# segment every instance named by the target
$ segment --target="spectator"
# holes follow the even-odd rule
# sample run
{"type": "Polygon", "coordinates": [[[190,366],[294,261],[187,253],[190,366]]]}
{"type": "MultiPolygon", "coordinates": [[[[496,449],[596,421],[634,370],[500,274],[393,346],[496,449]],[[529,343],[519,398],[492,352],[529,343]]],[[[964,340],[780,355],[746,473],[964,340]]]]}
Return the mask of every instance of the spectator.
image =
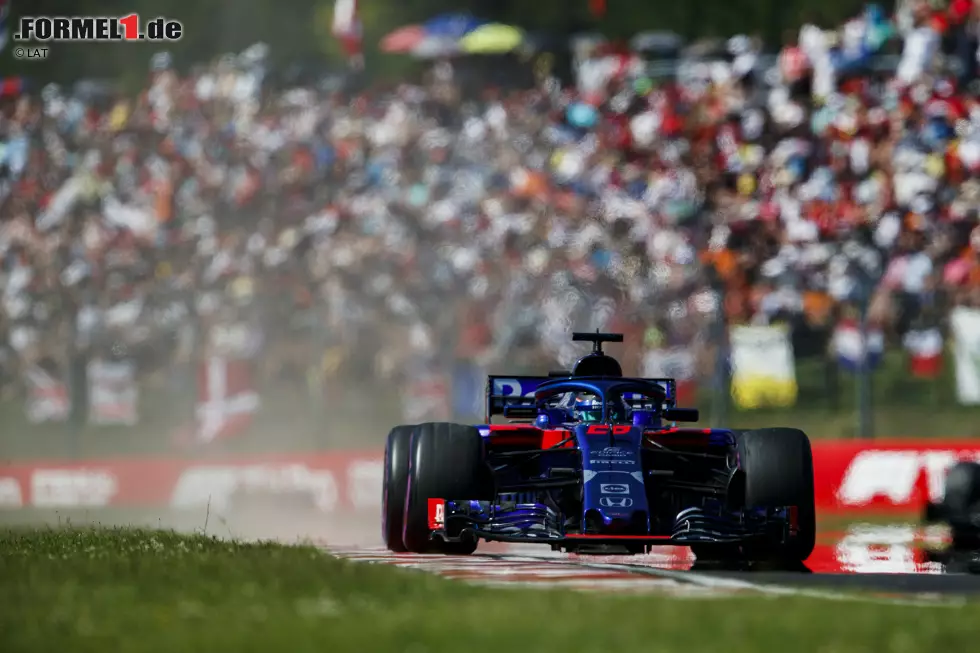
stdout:
{"type": "MultiPolygon", "coordinates": [[[[296,380],[312,359],[366,383],[387,382],[446,364],[445,356],[470,357],[487,367],[516,359],[538,368],[564,364],[579,351],[568,342],[568,329],[630,328],[646,335],[642,359],[647,369],[676,368],[689,377],[712,366],[696,356],[712,355],[709,326],[728,322],[791,324],[801,351],[818,352],[843,309],[861,301],[864,278],[877,282],[872,310],[897,339],[948,302],[976,303],[980,265],[976,206],[980,195],[980,109],[974,97],[932,67],[941,36],[925,4],[912,6],[898,69],[884,83],[867,69],[870,56],[886,47],[892,27],[874,7],[832,32],[813,20],[785,42],[772,88],[760,84],[758,46],[748,37],[735,37],[698,83],[660,83],[644,78],[634,56],[588,63],[579,89],[491,90],[478,100],[462,98],[454,76],[352,96],[309,87],[264,91],[264,51],[222,58],[180,77],[164,56],[154,59],[145,94],[127,99],[102,89],[83,96],[52,87],[4,106],[0,132],[5,179],[0,212],[3,294],[0,328],[4,380],[20,379],[32,365],[67,364],[66,342],[81,350],[136,357],[145,376],[189,355],[209,330],[245,322],[258,335],[242,346],[264,356],[266,373],[296,380]]],[[[953,6],[959,36],[968,39],[973,23],[964,6],[953,6]]]]}

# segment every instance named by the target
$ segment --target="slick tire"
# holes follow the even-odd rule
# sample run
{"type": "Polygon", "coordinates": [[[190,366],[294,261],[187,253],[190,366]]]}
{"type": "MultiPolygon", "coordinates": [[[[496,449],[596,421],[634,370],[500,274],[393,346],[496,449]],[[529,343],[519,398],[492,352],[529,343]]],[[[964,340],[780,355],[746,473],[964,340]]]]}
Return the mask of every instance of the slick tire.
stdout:
{"type": "Polygon", "coordinates": [[[815,546],[816,524],[812,449],[807,435],[799,429],[787,428],[766,428],[736,433],[736,445],[744,483],[744,506],[750,508],[790,506],[798,506],[798,535],[786,544],[745,551],[746,557],[755,560],[764,560],[786,564],[802,563],[810,556],[815,546]]]}
{"type": "Polygon", "coordinates": [[[949,517],[959,521],[968,521],[980,508],[980,464],[970,461],[959,461],[948,470],[945,481],[945,490],[941,503],[943,512],[949,517]]]}
{"type": "Polygon", "coordinates": [[[980,530],[976,525],[977,516],[980,512],[980,464],[972,461],[959,461],[948,470],[945,480],[945,492],[938,509],[940,520],[950,526],[952,550],[965,551],[976,551],[980,546],[980,530]]]}
{"type": "Polygon", "coordinates": [[[392,429],[388,436],[385,451],[382,499],[382,537],[387,549],[397,553],[403,553],[407,551],[403,541],[404,508],[408,483],[409,451],[414,425],[402,425],[392,429]]]}
{"type": "Polygon", "coordinates": [[[476,427],[447,423],[425,423],[416,427],[412,436],[408,466],[408,487],[404,511],[402,540],[407,550],[414,553],[440,553],[456,555],[470,555],[477,549],[477,540],[452,543],[429,540],[428,498],[467,500],[493,500],[495,493],[492,472],[485,459],[483,441],[476,427]]]}

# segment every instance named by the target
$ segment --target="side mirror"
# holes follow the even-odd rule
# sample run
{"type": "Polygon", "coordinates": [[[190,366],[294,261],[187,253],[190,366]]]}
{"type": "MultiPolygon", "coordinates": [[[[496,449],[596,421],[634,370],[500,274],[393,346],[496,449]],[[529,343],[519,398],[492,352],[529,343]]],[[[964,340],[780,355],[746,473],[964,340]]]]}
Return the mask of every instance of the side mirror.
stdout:
{"type": "Polygon", "coordinates": [[[699,422],[699,410],[691,408],[669,408],[664,411],[663,418],[665,421],[676,422],[699,422]]]}
{"type": "Polygon", "coordinates": [[[656,415],[655,411],[645,410],[634,410],[632,414],[632,422],[634,426],[649,426],[654,423],[654,420],[656,415]]]}

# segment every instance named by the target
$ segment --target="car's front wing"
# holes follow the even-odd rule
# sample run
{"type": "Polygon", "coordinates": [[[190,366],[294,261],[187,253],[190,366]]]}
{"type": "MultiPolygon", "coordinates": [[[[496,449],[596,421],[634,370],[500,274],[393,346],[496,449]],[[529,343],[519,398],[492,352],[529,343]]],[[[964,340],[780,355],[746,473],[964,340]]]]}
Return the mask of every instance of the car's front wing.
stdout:
{"type": "Polygon", "coordinates": [[[760,540],[772,542],[787,542],[797,534],[797,511],[796,506],[738,511],[708,510],[693,507],[681,511],[676,517],[670,533],[656,534],[567,532],[558,513],[551,507],[538,503],[513,504],[506,507],[486,501],[450,500],[431,498],[428,504],[430,538],[444,541],[459,541],[474,537],[488,541],[550,544],[557,547],[591,545],[661,545],[734,544],[760,540]]]}

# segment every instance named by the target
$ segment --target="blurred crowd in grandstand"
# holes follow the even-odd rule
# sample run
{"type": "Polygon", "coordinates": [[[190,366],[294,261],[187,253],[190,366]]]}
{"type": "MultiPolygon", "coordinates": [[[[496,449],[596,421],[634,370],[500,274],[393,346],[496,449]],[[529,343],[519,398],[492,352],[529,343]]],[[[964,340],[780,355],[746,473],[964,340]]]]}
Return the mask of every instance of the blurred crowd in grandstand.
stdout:
{"type": "Polygon", "coordinates": [[[797,357],[826,355],[835,324],[852,317],[869,289],[870,319],[895,344],[938,327],[952,303],[980,306],[980,100],[976,89],[978,12],[970,0],[955,0],[947,7],[911,2],[890,19],[873,6],[841,27],[807,24],[786,38],[773,71],[760,65],[761,43],[740,35],[727,41],[728,54],[667,81],[647,77],[641,57],[592,55],[582,59],[576,84],[564,87],[544,72],[532,89],[490,88],[463,94],[452,59],[435,63],[422,84],[348,92],[307,87],[270,91],[263,85],[262,47],[178,74],[163,55],[155,58],[145,91],[135,98],[75,94],[54,87],[4,98],[0,120],[0,289],[0,367],[7,392],[16,388],[28,364],[66,371],[75,356],[135,357],[147,378],[189,362],[202,347],[233,346],[260,353],[266,374],[305,382],[309,361],[320,361],[327,378],[343,370],[346,379],[396,379],[458,359],[474,360],[482,369],[553,369],[573,357],[567,332],[599,328],[627,333],[627,371],[686,376],[712,374],[724,324],[791,322],[797,357]],[[206,326],[249,324],[248,337],[237,343],[205,341],[206,326]],[[901,55],[896,70],[869,65],[878,53],[894,50],[901,55]]]}

